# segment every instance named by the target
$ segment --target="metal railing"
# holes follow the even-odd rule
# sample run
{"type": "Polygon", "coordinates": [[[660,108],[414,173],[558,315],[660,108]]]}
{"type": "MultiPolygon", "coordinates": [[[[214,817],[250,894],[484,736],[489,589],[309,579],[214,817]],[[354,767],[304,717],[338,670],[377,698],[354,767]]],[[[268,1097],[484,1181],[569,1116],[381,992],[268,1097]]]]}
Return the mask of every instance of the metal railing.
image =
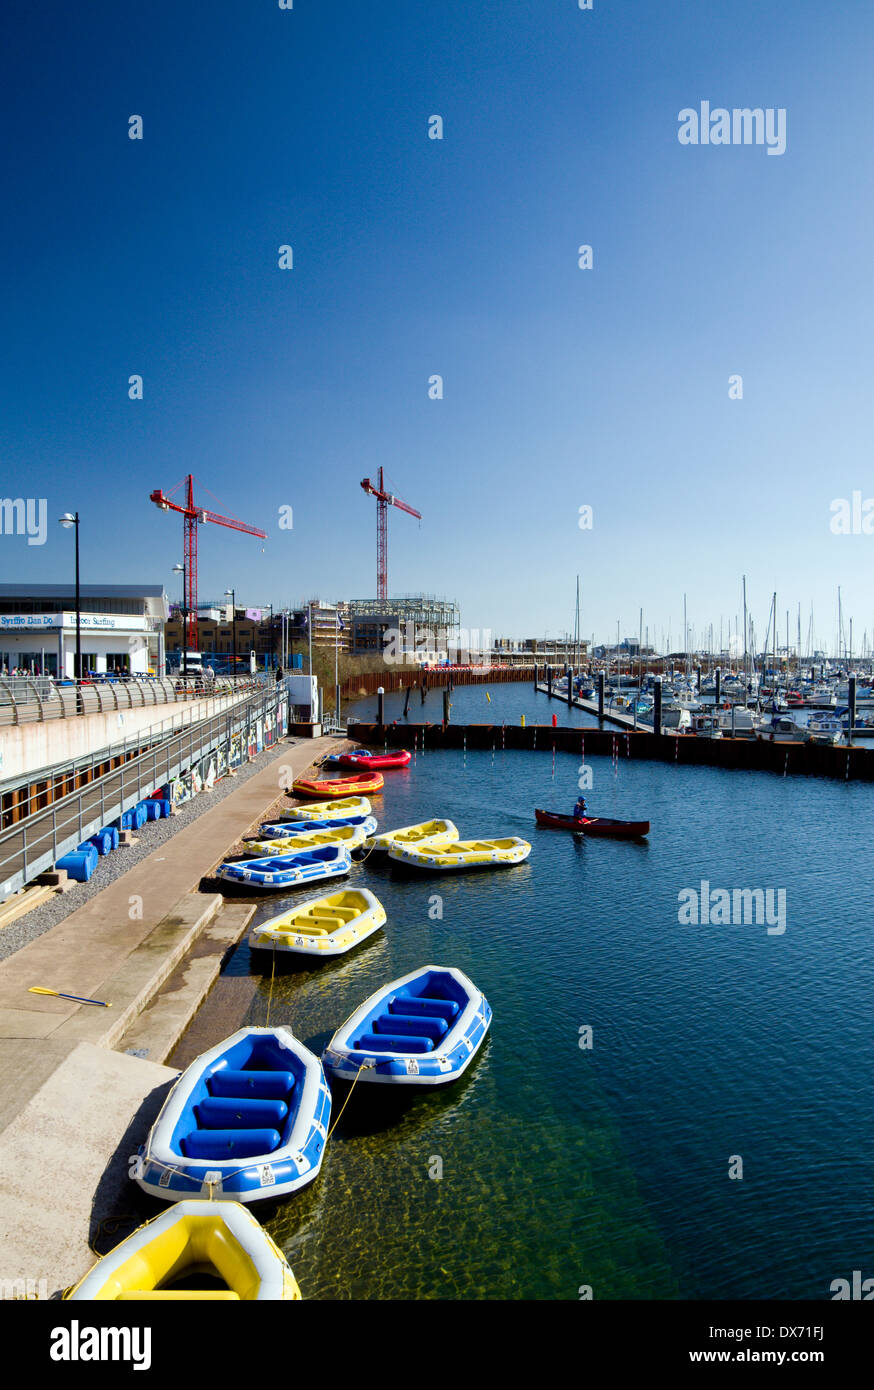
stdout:
{"type": "Polygon", "coordinates": [[[127,679],[97,678],[90,680],[59,682],[47,677],[0,677],[0,725],[15,725],[86,714],[110,712],[193,700],[207,695],[262,689],[266,686],[264,676],[210,677],[200,676],[152,678],[132,677],[127,679]]]}
{"type": "MultiPolygon", "coordinates": [[[[40,808],[50,788],[69,777],[85,777],[87,781],[93,780],[95,768],[116,759],[127,760],[131,752],[152,747],[198,718],[193,703],[186,703],[182,709],[107,745],[103,745],[82,756],[28,771],[0,783],[0,798],[7,798],[24,787],[29,789],[25,800],[18,799],[13,807],[18,822],[40,808]]],[[[197,697],[203,708],[199,718],[205,718],[233,707],[233,701],[245,698],[247,691],[241,690],[213,691],[197,697]]],[[[2,811],[3,821],[10,812],[2,811]]]]}
{"type": "Polygon", "coordinates": [[[286,705],[286,693],[272,688],[252,694],[246,701],[188,726],[136,757],[0,834],[0,903],[93,834],[123,814],[144,797],[215,754],[220,765],[223,749],[226,769],[248,760],[250,740],[261,724],[262,746],[271,746],[281,734],[281,714],[286,705]]]}

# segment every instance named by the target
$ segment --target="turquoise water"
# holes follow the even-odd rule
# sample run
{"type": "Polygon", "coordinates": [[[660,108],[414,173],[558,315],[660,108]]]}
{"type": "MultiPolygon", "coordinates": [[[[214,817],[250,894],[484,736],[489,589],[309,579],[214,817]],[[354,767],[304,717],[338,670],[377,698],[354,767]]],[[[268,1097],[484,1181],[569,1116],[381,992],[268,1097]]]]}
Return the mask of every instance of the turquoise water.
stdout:
{"type": "MultiPolygon", "coordinates": [[[[407,770],[391,773],[373,807],[385,828],[446,814],[468,835],[516,834],[532,841],[532,856],[518,868],[457,876],[402,877],[398,870],[357,864],[348,883],[370,886],[388,909],[387,927],[345,959],[315,968],[280,965],[272,986],[263,978],[247,1021],[289,1022],[316,1051],[359,1002],[387,981],[425,963],[458,965],[484,990],[495,1012],[489,1040],[465,1079],[444,1091],[396,1097],[362,1084],[353,1093],[315,1184],[264,1217],[291,1262],[306,1298],[575,1298],[586,1283],[596,1298],[828,1298],[830,1280],[871,1264],[874,1230],[871,1190],[872,961],[870,915],[870,787],[696,768],[595,757],[589,804],[601,814],[651,819],[647,844],[588,840],[534,827],[532,807],[565,808],[576,798],[578,757],[551,753],[504,753],[428,753],[407,770]],[[769,936],[765,926],[679,925],[678,894],[704,879],[716,887],[786,888],[786,933],[769,936]],[[580,1026],[594,1029],[592,1051],[579,1048],[580,1026]],[[743,1159],[743,1180],[728,1180],[730,1159],[743,1159]]],[[[229,966],[237,974],[255,968],[243,944],[229,966]]],[[[259,908],[259,918],[274,915],[290,897],[259,908]]],[[[348,1090],[336,1089],[335,1116],[348,1090]]]]}

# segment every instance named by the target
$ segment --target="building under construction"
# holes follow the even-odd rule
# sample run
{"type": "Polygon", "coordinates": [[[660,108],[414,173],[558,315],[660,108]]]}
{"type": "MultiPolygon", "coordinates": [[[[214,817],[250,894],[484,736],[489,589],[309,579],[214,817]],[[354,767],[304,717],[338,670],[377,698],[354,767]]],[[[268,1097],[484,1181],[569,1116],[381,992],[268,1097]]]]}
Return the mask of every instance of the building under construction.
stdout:
{"type": "Polygon", "coordinates": [[[430,659],[447,659],[451,647],[457,645],[460,629],[460,614],[458,604],[432,595],[408,595],[397,598],[351,600],[348,605],[351,631],[351,654],[358,656],[391,654],[398,661],[420,659],[427,654],[430,659]]]}

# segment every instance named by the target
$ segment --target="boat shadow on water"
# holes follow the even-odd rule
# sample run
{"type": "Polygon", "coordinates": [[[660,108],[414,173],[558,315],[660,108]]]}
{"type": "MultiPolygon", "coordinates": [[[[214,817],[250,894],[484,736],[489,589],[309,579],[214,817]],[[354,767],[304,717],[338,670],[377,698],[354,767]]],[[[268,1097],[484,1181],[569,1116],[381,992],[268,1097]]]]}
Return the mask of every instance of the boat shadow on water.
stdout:
{"type": "Polygon", "coordinates": [[[501,864],[489,863],[453,867],[448,870],[404,864],[384,856],[386,863],[384,871],[386,877],[392,880],[405,883],[434,884],[441,882],[487,879],[493,873],[501,879],[518,883],[531,877],[532,867],[529,859],[514,864],[508,863],[501,864]]]}
{"type": "Polygon", "coordinates": [[[296,976],[300,976],[301,980],[315,976],[337,981],[337,977],[343,974],[345,968],[353,964],[360,964],[364,957],[378,952],[379,947],[385,948],[387,944],[385,934],[376,932],[356,943],[339,955],[327,956],[308,955],[287,950],[272,950],[268,947],[256,949],[242,942],[236,949],[240,954],[244,946],[248,953],[248,974],[269,980],[272,975],[275,979],[292,980],[296,976]]]}
{"type": "MultiPolygon", "coordinates": [[[[338,1125],[331,1141],[349,1141],[386,1134],[403,1124],[405,1140],[420,1131],[430,1129],[467,1101],[478,1088],[478,1081],[487,1069],[491,1045],[490,1033],[484,1040],[471,1064],[459,1079],[441,1086],[381,1085],[360,1081],[356,1084],[332,1077],[328,1078],[332,1094],[332,1125],[338,1125]],[[342,1109],[342,1118],[336,1122],[342,1109]]],[[[319,1056],[334,1035],[329,1032],[308,1039],[306,1045],[319,1056]]]]}

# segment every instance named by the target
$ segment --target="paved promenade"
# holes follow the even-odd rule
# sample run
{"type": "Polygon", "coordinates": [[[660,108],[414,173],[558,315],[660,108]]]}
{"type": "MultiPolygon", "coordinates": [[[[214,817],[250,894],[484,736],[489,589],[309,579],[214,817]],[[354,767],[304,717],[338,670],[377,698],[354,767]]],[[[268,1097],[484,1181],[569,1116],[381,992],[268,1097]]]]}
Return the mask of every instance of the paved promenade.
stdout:
{"type": "Polygon", "coordinates": [[[290,780],[336,745],[337,739],[323,738],[282,746],[260,772],[57,925],[0,964],[0,1280],[45,1280],[49,1297],[81,1277],[94,1261],[89,1245],[107,1214],[125,1209],[128,1160],[143,1140],[177,1072],[113,1048],[222,908],[221,895],[197,892],[201,879],[209,876],[232,844],[252,829],[290,780]],[[112,1008],[99,1008],[27,993],[32,984],[106,1001],[112,1008]]]}

